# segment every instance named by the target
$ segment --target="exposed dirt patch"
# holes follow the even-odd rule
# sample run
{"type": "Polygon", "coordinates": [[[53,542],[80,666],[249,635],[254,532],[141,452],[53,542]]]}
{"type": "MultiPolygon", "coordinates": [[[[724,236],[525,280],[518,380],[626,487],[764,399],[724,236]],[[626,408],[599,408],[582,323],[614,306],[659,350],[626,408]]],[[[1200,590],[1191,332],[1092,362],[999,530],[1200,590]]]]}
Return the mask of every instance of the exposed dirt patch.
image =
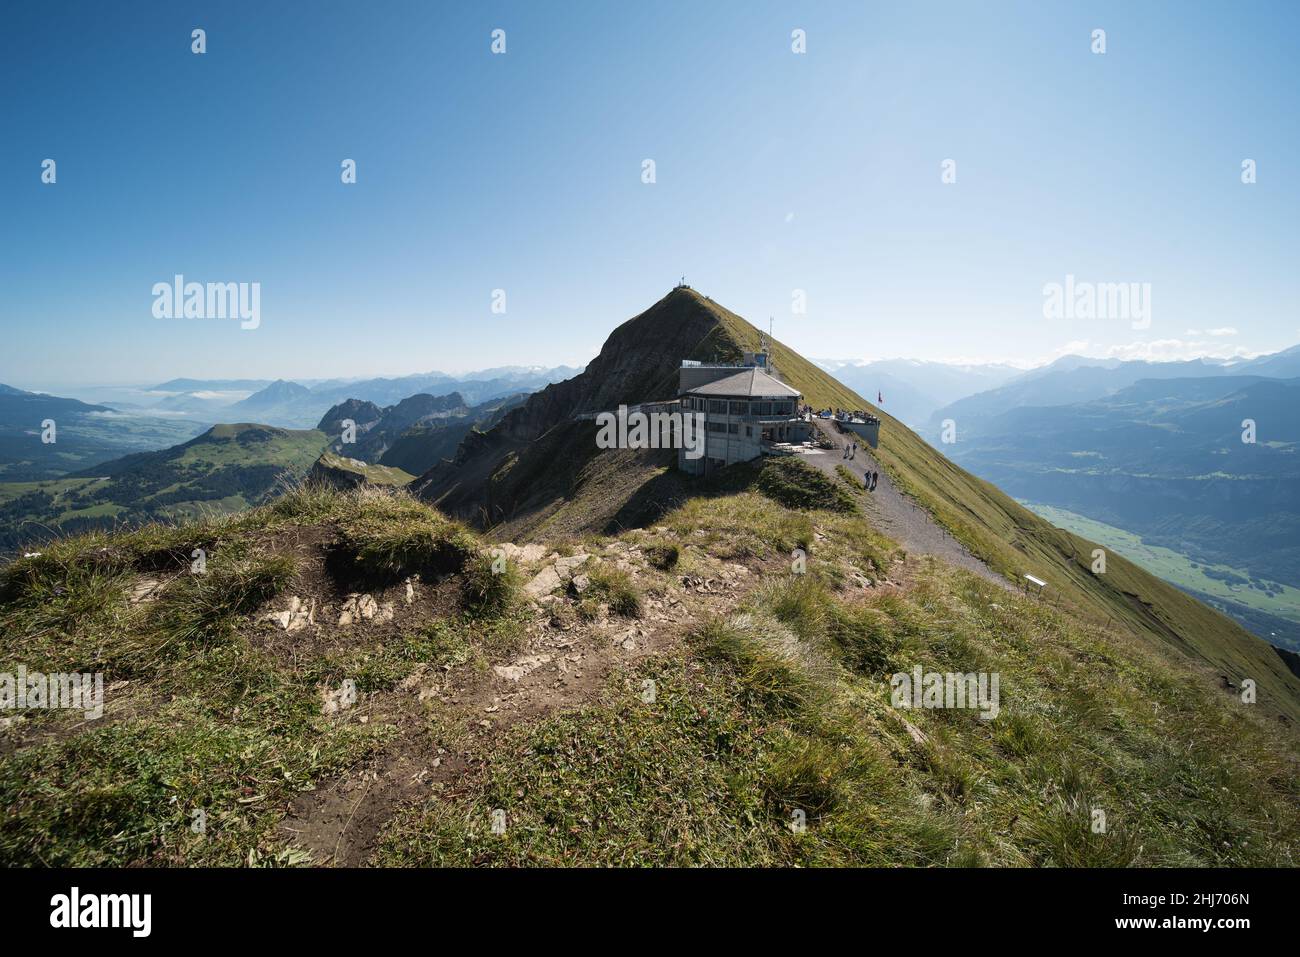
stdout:
{"type": "MultiPolygon", "coordinates": [[[[283,824],[285,840],[310,851],[318,864],[353,866],[365,863],[373,854],[384,826],[402,806],[437,793],[451,796],[488,757],[502,734],[513,726],[595,702],[613,670],[678,647],[688,632],[708,616],[725,613],[739,604],[766,572],[786,569],[785,561],[739,563],[716,562],[698,574],[666,573],[656,576],[639,619],[601,613],[591,621],[578,616],[572,587],[533,603],[520,651],[486,666],[416,667],[396,690],[366,696],[336,720],[382,722],[395,727],[390,745],[361,766],[294,801],[283,824]]],[[[644,559],[634,550],[617,543],[598,560],[644,570],[644,559]]]]}
{"type": "Polygon", "coordinates": [[[294,528],[266,543],[273,553],[293,557],[297,569],[290,585],[255,616],[246,634],[251,644],[294,664],[360,643],[377,644],[400,638],[419,624],[447,616],[457,609],[460,593],[458,582],[451,576],[427,583],[415,575],[377,588],[339,574],[339,564],[333,559],[338,545],[336,533],[328,526],[294,528]]]}

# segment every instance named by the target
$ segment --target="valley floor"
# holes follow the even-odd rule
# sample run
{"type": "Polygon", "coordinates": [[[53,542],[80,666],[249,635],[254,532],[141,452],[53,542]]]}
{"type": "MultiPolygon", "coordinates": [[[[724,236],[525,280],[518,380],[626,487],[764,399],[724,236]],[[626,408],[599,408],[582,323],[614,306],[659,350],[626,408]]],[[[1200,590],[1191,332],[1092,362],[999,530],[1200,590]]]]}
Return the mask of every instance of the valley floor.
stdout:
{"type": "Polygon", "coordinates": [[[1278,582],[1260,582],[1265,587],[1255,587],[1248,574],[1229,566],[1200,564],[1172,549],[1146,543],[1140,536],[1069,510],[1044,504],[1022,503],[1053,524],[1105,546],[1156,575],[1218,608],[1273,645],[1300,652],[1300,588],[1278,582]]]}

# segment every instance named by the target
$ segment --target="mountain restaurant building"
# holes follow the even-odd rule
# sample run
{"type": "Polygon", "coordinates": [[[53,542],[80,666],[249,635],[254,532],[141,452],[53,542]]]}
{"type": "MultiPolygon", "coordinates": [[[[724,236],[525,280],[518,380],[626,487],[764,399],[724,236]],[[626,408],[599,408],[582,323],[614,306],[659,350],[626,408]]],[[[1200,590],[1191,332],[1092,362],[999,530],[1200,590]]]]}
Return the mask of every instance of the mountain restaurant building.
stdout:
{"type": "Polygon", "coordinates": [[[800,414],[801,393],[757,366],[722,366],[683,362],[678,389],[682,415],[703,414],[706,440],[704,456],[694,459],[687,458],[684,449],[678,452],[678,468],[691,474],[703,474],[735,463],[749,461],[765,454],[779,454],[776,444],[808,441],[813,427],[800,414]]]}

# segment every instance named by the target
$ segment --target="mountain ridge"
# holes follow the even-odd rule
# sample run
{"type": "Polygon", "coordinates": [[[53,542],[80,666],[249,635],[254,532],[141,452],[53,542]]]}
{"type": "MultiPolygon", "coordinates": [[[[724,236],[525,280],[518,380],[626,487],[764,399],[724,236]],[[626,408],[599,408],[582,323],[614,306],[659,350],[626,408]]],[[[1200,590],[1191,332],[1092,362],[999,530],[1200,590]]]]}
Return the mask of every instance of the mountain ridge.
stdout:
{"type": "MultiPolygon", "coordinates": [[[[578,535],[646,523],[688,496],[694,486],[673,469],[671,451],[596,450],[590,424],[572,421],[572,414],[674,396],[681,359],[732,361],[759,347],[762,331],[695,290],[679,288],[615,329],[583,375],[538,392],[488,433],[468,435],[454,462],[439,465],[412,484],[418,495],[495,536],[578,535]]],[[[1267,689],[1275,712],[1300,721],[1300,682],[1273,648],[1232,620],[1117,555],[1110,555],[1105,575],[1091,572],[1095,544],[1049,524],[1000,490],[957,466],[906,426],[779,341],[770,342],[771,361],[783,379],[798,388],[811,406],[860,409],[881,417],[880,446],[872,452],[898,487],[985,563],[1014,583],[1031,573],[1047,578],[1056,597],[1086,619],[1121,626],[1239,678],[1246,674],[1267,689]]]]}

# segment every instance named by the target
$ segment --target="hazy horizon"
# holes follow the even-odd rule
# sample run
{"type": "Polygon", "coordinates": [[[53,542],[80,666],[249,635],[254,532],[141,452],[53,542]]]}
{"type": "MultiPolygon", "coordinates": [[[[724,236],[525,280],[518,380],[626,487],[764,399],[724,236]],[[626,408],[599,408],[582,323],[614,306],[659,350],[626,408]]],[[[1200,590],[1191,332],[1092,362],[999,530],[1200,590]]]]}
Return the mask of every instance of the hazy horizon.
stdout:
{"type": "MultiPolygon", "coordinates": [[[[371,375],[343,375],[339,376],[295,375],[258,376],[179,373],[154,380],[99,380],[92,378],[81,381],[50,382],[43,385],[35,380],[17,379],[0,383],[34,392],[51,392],[58,387],[73,389],[151,388],[175,380],[188,379],[203,382],[227,381],[240,379],[271,382],[282,380],[310,386],[327,382],[349,383],[378,379],[400,379],[435,374],[445,374],[456,379],[464,379],[476,373],[497,368],[529,368],[513,362],[494,367],[478,368],[459,368],[452,366],[404,372],[381,372],[371,375]]],[[[837,364],[841,366],[899,362],[915,362],[958,367],[1002,366],[1023,371],[1041,368],[1070,354],[1102,362],[1117,358],[1123,361],[1173,362],[1203,359],[1216,362],[1245,361],[1283,349],[1245,354],[1228,358],[1209,355],[1124,357],[1120,356],[1096,356],[1065,352],[1035,361],[1007,361],[958,358],[924,358],[916,356],[885,356],[874,358],[838,356],[808,356],[810,361],[823,366],[837,364]]],[[[571,368],[581,371],[594,355],[585,360],[559,363],[553,366],[531,366],[538,371],[549,371],[558,368],[571,368]]]]}

